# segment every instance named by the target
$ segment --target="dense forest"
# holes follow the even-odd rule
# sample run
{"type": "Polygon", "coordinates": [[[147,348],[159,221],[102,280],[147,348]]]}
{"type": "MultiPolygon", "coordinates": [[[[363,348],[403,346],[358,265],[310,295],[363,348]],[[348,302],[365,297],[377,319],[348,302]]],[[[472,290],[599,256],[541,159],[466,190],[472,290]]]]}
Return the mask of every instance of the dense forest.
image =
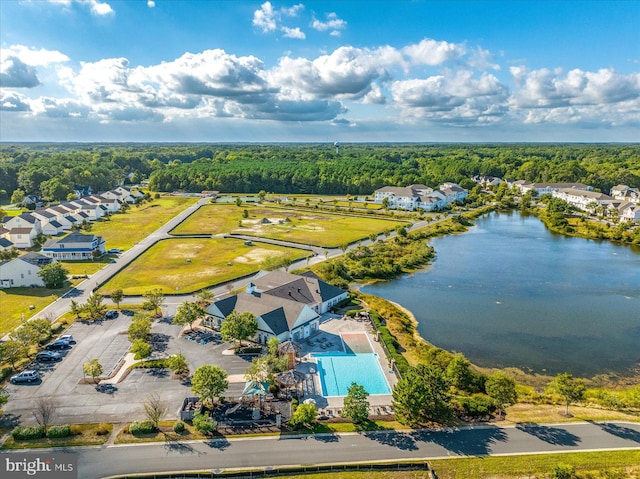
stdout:
{"type": "Polygon", "coordinates": [[[73,190],[73,186],[91,186],[94,191],[105,190],[122,183],[136,183],[147,178],[152,191],[188,191],[217,190],[223,192],[256,192],[262,190],[279,193],[349,194],[366,195],[385,185],[404,185],[419,183],[435,186],[444,181],[454,181],[468,187],[472,175],[487,175],[544,182],[581,181],[603,192],[620,183],[640,188],[640,145],[602,144],[343,144],[338,152],[329,144],[11,144],[0,144],[0,200],[6,201],[16,189],[52,200],[62,200],[73,190]]]}

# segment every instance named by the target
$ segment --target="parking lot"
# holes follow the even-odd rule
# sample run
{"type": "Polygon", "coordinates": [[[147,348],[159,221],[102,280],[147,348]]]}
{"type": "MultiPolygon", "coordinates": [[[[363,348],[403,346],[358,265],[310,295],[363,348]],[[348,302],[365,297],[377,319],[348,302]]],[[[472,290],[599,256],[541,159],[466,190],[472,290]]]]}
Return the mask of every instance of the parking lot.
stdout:
{"type": "MultiPolygon", "coordinates": [[[[70,350],[62,351],[63,361],[50,363],[33,363],[41,373],[43,379],[37,383],[16,385],[8,384],[6,388],[11,398],[4,408],[4,422],[14,423],[17,419],[23,424],[35,424],[32,412],[38,398],[49,398],[57,407],[56,423],[73,423],[124,422],[144,418],[143,401],[150,392],[158,393],[168,406],[167,418],[177,418],[177,412],[185,396],[192,395],[188,384],[172,378],[170,370],[135,369],[121,382],[116,385],[117,389],[113,393],[97,392],[93,384],[79,384],[83,378],[83,364],[93,358],[98,357],[106,375],[116,366],[128,350],[130,345],[126,333],[132,317],[121,314],[115,319],[92,323],[74,323],[65,334],[72,334],[77,343],[70,350]]],[[[155,321],[152,330],[152,341],[158,354],[174,354],[181,351],[186,357],[192,371],[204,364],[213,364],[223,367],[230,375],[243,374],[251,359],[221,354],[230,345],[217,339],[202,344],[178,336],[182,328],[171,324],[171,315],[155,321]]],[[[244,384],[231,384],[225,395],[234,396],[241,394],[244,384]]],[[[174,311],[164,311],[168,315],[174,311]]]]}

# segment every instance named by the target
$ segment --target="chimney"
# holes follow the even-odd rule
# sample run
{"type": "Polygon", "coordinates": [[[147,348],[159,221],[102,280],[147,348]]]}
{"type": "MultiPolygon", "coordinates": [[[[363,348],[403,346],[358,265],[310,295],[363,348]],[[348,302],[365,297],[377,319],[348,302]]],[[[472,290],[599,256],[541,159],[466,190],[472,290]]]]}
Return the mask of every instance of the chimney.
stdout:
{"type": "Polygon", "coordinates": [[[255,290],[255,283],[254,285],[251,281],[246,287],[246,292],[249,294],[253,294],[255,290]]]}

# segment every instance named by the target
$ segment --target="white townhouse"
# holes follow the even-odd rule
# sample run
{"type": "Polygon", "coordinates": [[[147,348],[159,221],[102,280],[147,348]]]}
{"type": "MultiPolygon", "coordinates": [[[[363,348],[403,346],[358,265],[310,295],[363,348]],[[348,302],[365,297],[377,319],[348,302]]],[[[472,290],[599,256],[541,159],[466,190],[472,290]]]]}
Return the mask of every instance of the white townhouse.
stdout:
{"type": "Polygon", "coordinates": [[[31,248],[34,244],[34,240],[37,235],[35,228],[11,228],[9,231],[8,239],[14,244],[16,248],[21,249],[26,249],[31,248]]]}
{"type": "Polygon", "coordinates": [[[0,263],[0,288],[27,287],[36,286],[41,287],[46,286],[38,274],[42,266],[49,264],[55,260],[53,260],[37,253],[30,252],[22,256],[9,260],[0,263]]]}
{"type": "Polygon", "coordinates": [[[42,233],[46,235],[53,236],[57,235],[62,233],[64,229],[63,225],[57,221],[57,216],[51,212],[50,212],[45,209],[39,209],[41,210],[36,210],[31,213],[32,215],[41,220],[41,225],[42,233]]]}
{"type": "Polygon", "coordinates": [[[100,194],[98,195],[93,195],[86,198],[89,200],[93,200],[97,204],[105,208],[108,213],[114,213],[118,211],[121,207],[122,203],[120,199],[108,198],[103,196],[100,194]]]}
{"type": "Polygon", "coordinates": [[[631,202],[640,202],[640,189],[630,187],[626,185],[619,184],[613,187],[610,191],[610,196],[616,199],[631,202]]]}
{"type": "Polygon", "coordinates": [[[618,208],[619,217],[621,221],[627,221],[636,222],[636,223],[640,222],[640,205],[630,202],[626,202],[621,204],[618,208]]]}
{"type": "Polygon", "coordinates": [[[95,221],[101,218],[105,215],[106,210],[99,205],[91,202],[83,198],[70,202],[70,204],[79,207],[79,213],[84,213],[87,217],[87,221],[95,221]]]}
{"type": "Polygon", "coordinates": [[[558,191],[562,189],[570,189],[586,191],[592,191],[594,187],[580,183],[531,183],[525,180],[518,180],[513,183],[520,191],[523,195],[524,194],[532,190],[536,192],[538,197],[544,194],[551,194],[555,191],[558,191]]]}
{"type": "Polygon", "coordinates": [[[16,228],[29,228],[34,230],[36,235],[41,233],[41,220],[35,216],[30,213],[22,213],[21,215],[12,217],[5,217],[3,220],[3,225],[5,228],[10,230],[16,228]]]}
{"type": "Polygon", "coordinates": [[[412,211],[419,208],[425,211],[432,211],[437,208],[444,208],[447,204],[464,199],[468,194],[467,190],[454,183],[442,183],[437,191],[424,185],[411,185],[407,187],[400,187],[386,186],[375,191],[374,194],[374,202],[381,205],[385,198],[388,198],[390,208],[412,211]]]}
{"type": "Polygon", "coordinates": [[[41,255],[58,260],[76,260],[93,259],[95,251],[101,255],[106,252],[106,246],[103,238],[95,235],[78,233],[72,233],[65,237],[60,239],[51,239],[46,241],[41,250],[41,255]]]}
{"type": "Polygon", "coordinates": [[[505,181],[500,178],[492,176],[487,176],[477,175],[472,178],[472,180],[484,187],[493,186],[497,186],[505,181]]]}
{"type": "Polygon", "coordinates": [[[204,323],[218,328],[233,311],[240,313],[250,312],[256,316],[258,324],[258,330],[255,340],[265,345],[269,338],[276,337],[282,342],[289,340],[301,341],[318,331],[320,315],[348,297],[347,292],[322,281],[312,274],[304,275],[294,275],[278,271],[274,271],[257,278],[247,286],[246,291],[218,300],[207,308],[207,313],[211,316],[204,323]]]}
{"type": "Polygon", "coordinates": [[[575,207],[585,211],[589,210],[588,205],[595,204],[599,206],[611,206],[615,201],[613,198],[605,194],[592,191],[588,191],[569,188],[564,188],[552,192],[552,196],[563,200],[575,207]]]}

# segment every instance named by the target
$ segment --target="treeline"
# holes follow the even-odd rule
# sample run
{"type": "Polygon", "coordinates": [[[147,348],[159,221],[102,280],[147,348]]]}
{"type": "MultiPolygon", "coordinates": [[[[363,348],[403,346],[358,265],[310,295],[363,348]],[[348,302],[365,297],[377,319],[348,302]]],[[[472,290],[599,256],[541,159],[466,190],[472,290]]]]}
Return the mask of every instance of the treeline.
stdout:
{"type": "Polygon", "coordinates": [[[0,195],[10,197],[18,187],[27,194],[52,196],[70,185],[90,186],[95,190],[104,190],[126,181],[135,183],[148,177],[152,191],[188,191],[217,190],[223,192],[254,193],[261,190],[277,193],[341,194],[368,195],[381,186],[421,183],[434,187],[445,181],[453,181],[470,188],[473,175],[485,175],[541,182],[578,181],[589,184],[603,192],[620,183],[640,188],[640,145],[538,144],[475,145],[465,144],[436,145],[420,144],[343,144],[337,153],[333,145],[323,144],[184,144],[2,144],[0,148],[0,195]]]}

